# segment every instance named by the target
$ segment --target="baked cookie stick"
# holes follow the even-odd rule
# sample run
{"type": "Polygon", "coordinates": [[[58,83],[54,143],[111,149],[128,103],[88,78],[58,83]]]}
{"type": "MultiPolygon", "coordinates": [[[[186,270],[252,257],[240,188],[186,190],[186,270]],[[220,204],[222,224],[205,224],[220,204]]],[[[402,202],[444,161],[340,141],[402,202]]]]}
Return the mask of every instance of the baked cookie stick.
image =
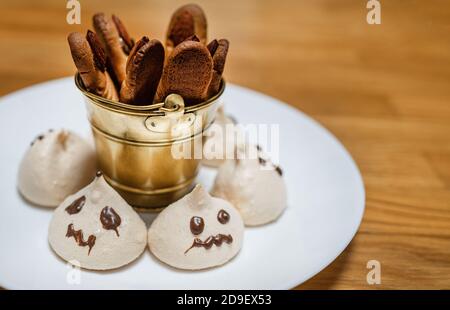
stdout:
{"type": "Polygon", "coordinates": [[[166,47],[168,54],[179,44],[191,36],[196,35],[200,41],[202,43],[206,45],[207,39],[207,24],[206,17],[202,9],[198,5],[192,4],[188,4],[181,7],[174,12],[171,18],[166,36],[166,47]]]}
{"type": "Polygon", "coordinates": [[[212,58],[206,46],[200,42],[187,40],[175,47],[173,51],[169,56],[166,62],[157,93],[157,101],[162,102],[169,94],[174,93],[182,96],[187,105],[201,102],[207,99],[207,91],[212,77],[213,65],[212,58]]]}
{"type": "Polygon", "coordinates": [[[213,72],[211,82],[208,89],[208,97],[214,96],[219,91],[221,79],[223,73],[227,55],[229,47],[229,42],[225,39],[218,40],[220,41],[214,40],[207,45],[213,59],[213,72]]]}
{"type": "Polygon", "coordinates": [[[118,94],[113,82],[106,70],[106,55],[99,42],[96,35],[92,31],[88,31],[86,38],[80,33],[76,32],[69,34],[68,41],[73,59],[76,66],[86,88],[93,93],[94,93],[107,99],[118,101],[118,94]]]}
{"type": "Polygon", "coordinates": [[[129,35],[120,19],[114,15],[110,18],[103,13],[96,13],[93,18],[93,25],[97,34],[99,37],[105,51],[111,62],[111,66],[115,77],[119,86],[125,80],[126,72],[126,66],[127,58],[134,44],[134,42],[129,35]]]}
{"type": "Polygon", "coordinates": [[[151,40],[147,37],[144,37],[136,43],[129,56],[126,67],[126,78],[122,84],[120,92],[120,102],[138,105],[148,105],[152,104],[163,69],[164,61],[164,46],[157,40],[151,40]]]}

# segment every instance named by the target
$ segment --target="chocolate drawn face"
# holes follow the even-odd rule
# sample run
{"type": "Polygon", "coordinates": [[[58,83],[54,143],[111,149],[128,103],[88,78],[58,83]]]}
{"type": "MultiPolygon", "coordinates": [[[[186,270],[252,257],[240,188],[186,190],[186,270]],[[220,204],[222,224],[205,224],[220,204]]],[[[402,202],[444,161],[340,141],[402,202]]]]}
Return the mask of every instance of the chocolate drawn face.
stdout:
{"type": "Polygon", "coordinates": [[[179,200],[165,208],[154,220],[148,232],[148,239],[150,251],[161,261],[171,266],[182,269],[197,270],[222,265],[236,255],[242,246],[244,231],[244,226],[241,216],[230,202],[210,196],[201,185],[197,185],[191,192],[179,200]]]}
{"type": "MultiPolygon", "coordinates": [[[[202,247],[206,249],[210,249],[214,245],[220,247],[224,242],[228,244],[232,243],[233,239],[231,234],[222,234],[220,233],[215,235],[211,235],[204,240],[202,240],[199,238],[195,238],[192,244],[184,253],[185,254],[190,250],[195,247],[202,247]]],[[[193,216],[190,221],[190,229],[193,235],[199,235],[203,232],[205,225],[203,218],[198,216],[193,216]]],[[[217,213],[217,220],[220,224],[224,225],[228,223],[230,219],[230,216],[228,212],[222,209],[217,213]]]]}
{"type": "Polygon", "coordinates": [[[73,237],[78,245],[79,246],[83,247],[88,246],[89,250],[88,251],[88,255],[89,255],[94,245],[95,245],[96,237],[95,235],[89,235],[89,236],[85,242],[82,229],[78,230],[75,229],[73,224],[69,224],[67,229],[66,236],[68,238],[73,237]]]}
{"type": "Polygon", "coordinates": [[[202,217],[197,216],[193,216],[190,221],[190,229],[192,233],[192,234],[197,235],[201,234],[203,232],[204,228],[204,221],[202,217]]]}
{"type": "Polygon", "coordinates": [[[141,218],[125,200],[108,184],[103,176],[99,173],[93,182],[76,193],[67,197],[54,211],[48,230],[48,238],[50,246],[56,254],[65,260],[82,268],[93,270],[111,270],[125,265],[133,261],[145,250],[147,243],[147,227],[141,218]]]}
{"type": "MultiPolygon", "coordinates": [[[[106,205],[101,211],[99,218],[99,220],[102,224],[102,227],[106,230],[114,230],[117,236],[120,237],[118,229],[121,223],[121,219],[119,215],[114,209],[106,205]]],[[[87,239],[84,241],[83,230],[81,229],[76,229],[73,222],[68,225],[66,235],[67,239],[73,237],[75,241],[78,246],[83,247],[88,246],[88,255],[89,255],[96,242],[96,236],[93,234],[89,235],[87,239]]],[[[71,216],[75,216],[81,212],[86,202],[86,197],[87,196],[83,195],[76,199],[64,209],[67,213],[71,216]]]]}

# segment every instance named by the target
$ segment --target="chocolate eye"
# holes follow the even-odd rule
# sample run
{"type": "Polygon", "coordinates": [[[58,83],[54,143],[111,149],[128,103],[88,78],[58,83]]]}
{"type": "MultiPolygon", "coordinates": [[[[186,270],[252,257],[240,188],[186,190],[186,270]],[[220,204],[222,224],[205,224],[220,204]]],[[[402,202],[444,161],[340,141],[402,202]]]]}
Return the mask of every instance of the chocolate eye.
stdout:
{"type": "Polygon", "coordinates": [[[218,221],[222,224],[225,224],[229,222],[230,216],[225,210],[221,209],[218,213],[217,217],[218,221]]]}
{"type": "Polygon", "coordinates": [[[195,235],[198,235],[202,233],[204,229],[204,222],[203,218],[197,216],[193,216],[190,221],[190,228],[191,232],[195,235]]]}

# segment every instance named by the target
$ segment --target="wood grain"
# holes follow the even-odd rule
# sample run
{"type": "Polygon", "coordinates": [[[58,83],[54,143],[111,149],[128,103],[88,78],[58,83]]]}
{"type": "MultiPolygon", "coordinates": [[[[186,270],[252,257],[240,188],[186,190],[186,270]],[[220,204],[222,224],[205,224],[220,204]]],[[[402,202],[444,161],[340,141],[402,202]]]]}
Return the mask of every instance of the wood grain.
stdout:
{"type": "MultiPolygon", "coordinates": [[[[367,193],[366,212],[359,232],[350,245],[327,269],[297,288],[307,289],[450,289],[450,2],[445,0],[415,1],[398,0],[382,1],[382,25],[367,25],[365,0],[319,0],[309,1],[287,0],[228,0],[224,1],[198,1],[208,13],[211,37],[226,37],[232,42],[225,74],[228,80],[263,92],[287,102],[318,120],[338,137],[352,154],[361,170],[367,193]],[[366,262],[373,259],[380,260],[382,268],[382,285],[369,286],[366,281],[366,262]]],[[[0,4],[0,95],[39,82],[73,74],[74,68],[68,52],[66,38],[67,32],[85,30],[90,26],[90,15],[99,10],[120,14],[132,34],[163,38],[170,13],[184,1],[156,1],[146,0],[108,1],[80,0],[82,8],[82,26],[72,26],[65,23],[66,10],[64,0],[2,0],[0,4]]]]}

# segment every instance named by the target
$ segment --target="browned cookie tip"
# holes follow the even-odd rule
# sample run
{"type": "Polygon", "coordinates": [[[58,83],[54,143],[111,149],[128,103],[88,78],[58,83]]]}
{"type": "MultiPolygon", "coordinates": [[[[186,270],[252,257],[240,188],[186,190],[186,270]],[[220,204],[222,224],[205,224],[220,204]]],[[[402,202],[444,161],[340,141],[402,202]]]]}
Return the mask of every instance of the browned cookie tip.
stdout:
{"type": "Polygon", "coordinates": [[[133,39],[130,36],[122,22],[117,16],[113,14],[112,16],[112,20],[114,23],[118,32],[120,38],[122,42],[122,49],[126,55],[129,55],[135,43],[133,39]]]}
{"type": "Polygon", "coordinates": [[[210,83],[208,91],[208,96],[210,97],[215,95],[219,91],[220,87],[221,80],[224,69],[229,47],[229,42],[225,38],[220,40],[214,40],[208,44],[208,49],[212,55],[213,61],[213,76],[210,83]]]}
{"type": "Polygon", "coordinates": [[[206,44],[207,38],[207,24],[206,17],[201,7],[195,4],[188,4],[181,7],[174,12],[171,18],[166,37],[166,47],[171,50],[189,37],[196,35],[202,44],[206,44]]]}
{"type": "Polygon", "coordinates": [[[103,13],[98,13],[93,16],[93,24],[96,32],[99,37],[105,51],[110,60],[112,69],[115,77],[120,85],[126,77],[125,68],[128,54],[131,50],[134,44],[133,40],[130,37],[123,24],[117,16],[113,15],[112,19],[108,17],[103,13]]]}
{"type": "Polygon", "coordinates": [[[157,40],[149,40],[148,37],[144,37],[136,43],[129,56],[126,67],[126,78],[122,84],[120,92],[120,102],[138,105],[148,105],[153,103],[153,101],[163,69],[164,61],[164,46],[157,40]]]}
{"type": "Polygon", "coordinates": [[[179,44],[168,57],[158,89],[157,96],[157,101],[163,101],[169,94],[174,93],[182,96],[186,104],[192,104],[207,100],[207,90],[211,80],[213,68],[212,58],[208,50],[205,45],[199,42],[187,40],[179,44]]]}
{"type": "Polygon", "coordinates": [[[69,34],[68,41],[73,59],[76,66],[86,88],[91,92],[111,100],[118,101],[118,95],[113,82],[106,70],[106,58],[105,53],[99,43],[96,34],[90,31],[89,30],[86,37],[80,33],[76,32],[69,34]]]}

